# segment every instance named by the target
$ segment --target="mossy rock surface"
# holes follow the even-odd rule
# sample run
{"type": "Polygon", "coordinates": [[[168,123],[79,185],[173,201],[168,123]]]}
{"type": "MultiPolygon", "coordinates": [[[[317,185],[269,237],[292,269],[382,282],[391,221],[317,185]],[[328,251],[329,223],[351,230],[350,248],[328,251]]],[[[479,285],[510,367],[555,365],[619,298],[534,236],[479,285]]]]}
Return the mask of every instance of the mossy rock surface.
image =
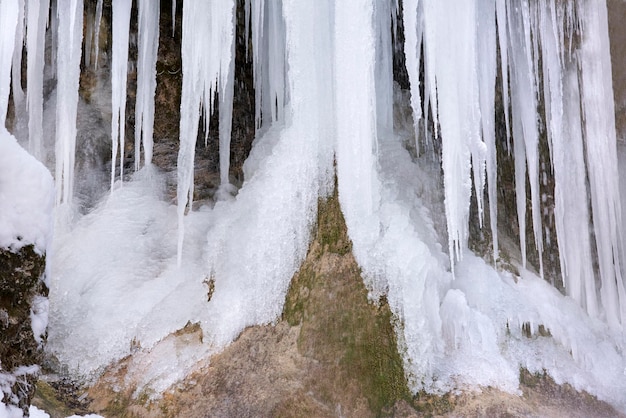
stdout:
{"type": "Polygon", "coordinates": [[[290,325],[301,325],[298,347],[303,355],[312,358],[334,372],[330,374],[323,370],[323,378],[315,379],[314,387],[325,402],[339,404],[348,387],[356,396],[366,400],[370,414],[378,416],[400,399],[411,400],[403,370],[402,359],[398,352],[391,312],[385,300],[375,304],[370,302],[356,261],[351,253],[352,248],[336,193],[328,199],[320,201],[316,234],[308,255],[300,270],[293,280],[288,293],[283,317],[290,325]]]}
{"type": "MultiPolygon", "coordinates": [[[[31,311],[36,296],[48,296],[48,290],[42,279],[45,269],[45,256],[36,252],[33,245],[28,245],[17,250],[2,248],[0,252],[0,373],[13,374],[19,367],[37,365],[41,364],[43,357],[43,347],[35,339],[31,324],[31,311]]],[[[11,385],[12,394],[1,394],[3,403],[17,406],[27,413],[29,405],[35,391],[35,382],[38,377],[34,374],[26,374],[11,385]]]]}

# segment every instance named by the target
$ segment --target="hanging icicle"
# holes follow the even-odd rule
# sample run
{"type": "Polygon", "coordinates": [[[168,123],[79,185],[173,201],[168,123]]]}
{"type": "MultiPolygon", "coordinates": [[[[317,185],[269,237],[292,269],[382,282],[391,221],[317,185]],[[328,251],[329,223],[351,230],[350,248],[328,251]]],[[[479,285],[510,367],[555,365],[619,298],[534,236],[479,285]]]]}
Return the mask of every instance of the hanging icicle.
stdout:
{"type": "Polygon", "coordinates": [[[56,141],[56,163],[55,178],[57,185],[57,204],[65,203],[70,204],[73,198],[76,132],[76,120],[77,114],[81,51],[83,28],[83,0],[70,0],[58,2],[57,7],[58,29],[57,76],[56,141]]]}
{"type": "Polygon", "coordinates": [[[156,78],[156,67],[159,37],[159,4],[148,0],[140,0],[138,5],[139,13],[138,38],[137,89],[135,111],[135,170],[139,170],[141,146],[143,142],[144,156],[144,164],[148,165],[152,163],[153,141],[153,133],[155,104],[156,78]]]}
{"type": "Polygon", "coordinates": [[[0,0],[0,94],[0,129],[4,128],[7,114],[10,91],[11,73],[13,52],[15,43],[16,29],[19,14],[17,2],[12,0],[0,0]]]}
{"type": "Polygon", "coordinates": [[[120,170],[119,174],[120,182],[123,182],[124,170],[126,108],[127,86],[127,70],[129,41],[130,21],[132,2],[131,0],[114,0],[112,5],[113,11],[113,40],[111,70],[112,92],[112,113],[111,126],[112,150],[111,175],[111,189],[113,189],[116,176],[116,165],[119,147],[120,161],[120,170]]]}
{"type": "Polygon", "coordinates": [[[42,162],[44,156],[43,143],[43,93],[45,33],[49,8],[49,0],[35,1],[29,0],[27,10],[27,94],[29,149],[31,153],[42,162]]]}
{"type": "Polygon", "coordinates": [[[204,118],[208,122],[213,108],[214,93],[219,91],[220,107],[220,169],[221,187],[228,193],[228,173],[230,149],[230,136],[232,117],[232,102],[234,83],[235,1],[207,2],[200,0],[188,0],[183,5],[182,65],[183,81],[181,100],[180,145],[178,157],[178,182],[177,191],[179,224],[178,243],[178,260],[180,265],[184,235],[184,214],[187,207],[191,207],[193,200],[194,157],[200,113],[200,109],[204,109],[204,118]]]}

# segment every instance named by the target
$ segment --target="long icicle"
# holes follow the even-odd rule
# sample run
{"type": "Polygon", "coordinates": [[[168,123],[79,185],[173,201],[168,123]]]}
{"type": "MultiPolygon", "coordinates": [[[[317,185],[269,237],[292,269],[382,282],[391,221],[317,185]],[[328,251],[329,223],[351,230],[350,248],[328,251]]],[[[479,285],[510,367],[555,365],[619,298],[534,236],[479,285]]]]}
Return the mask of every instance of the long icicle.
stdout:
{"type": "Polygon", "coordinates": [[[137,86],[135,113],[135,171],[140,168],[140,160],[141,143],[143,143],[144,153],[144,164],[148,165],[152,163],[153,143],[153,134],[155,103],[156,79],[156,67],[159,37],[159,3],[154,3],[149,0],[139,0],[138,4],[139,12],[138,39],[137,86]]]}
{"type": "Polygon", "coordinates": [[[83,30],[83,0],[73,0],[71,1],[60,1],[57,5],[58,29],[57,72],[56,144],[56,164],[57,204],[64,203],[71,204],[73,195],[76,136],[77,130],[76,124],[80,70],[81,49],[83,30]]]}
{"type": "Polygon", "coordinates": [[[124,170],[125,132],[126,113],[127,81],[127,70],[129,39],[130,21],[132,0],[114,0],[112,5],[113,11],[113,41],[111,70],[112,92],[112,112],[111,127],[112,149],[111,176],[111,189],[113,189],[115,180],[117,156],[119,146],[120,158],[120,182],[123,182],[124,170]]]}

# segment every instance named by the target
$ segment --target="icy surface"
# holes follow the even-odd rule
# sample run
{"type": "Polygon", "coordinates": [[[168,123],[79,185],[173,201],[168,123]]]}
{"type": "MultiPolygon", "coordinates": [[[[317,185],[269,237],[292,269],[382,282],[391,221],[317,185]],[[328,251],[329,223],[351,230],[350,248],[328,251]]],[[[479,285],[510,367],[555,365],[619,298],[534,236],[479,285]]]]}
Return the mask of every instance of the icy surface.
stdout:
{"type": "Polygon", "coordinates": [[[44,253],[52,237],[54,190],[54,185],[49,171],[18,144],[15,138],[4,129],[0,127],[0,247],[18,250],[25,245],[34,244],[37,251],[44,253]]]}
{"type": "MultiPolygon", "coordinates": [[[[93,379],[109,364],[135,352],[128,379],[159,393],[187,375],[199,361],[227,346],[245,327],[278,320],[290,280],[306,253],[318,198],[329,193],[336,164],[339,195],[353,249],[373,301],[385,294],[397,321],[397,330],[411,389],[438,392],[490,385],[516,394],[520,366],[534,372],[545,370],[559,383],[567,382],[625,410],[624,301],[621,260],[622,212],[618,168],[611,92],[605,5],[593,1],[555,2],[404,0],[405,52],[412,93],[393,91],[391,75],[393,4],[369,0],[350,2],[288,0],[245,2],[253,50],[257,137],[244,169],[246,181],[234,197],[228,179],[234,62],[234,2],[188,1],[183,4],[182,48],[183,74],[177,208],[166,198],[164,176],[148,163],[74,224],[59,210],[51,260],[49,351],[71,375],[93,379]],[[219,106],[221,200],[192,211],[195,142],[202,116],[205,126],[214,108],[219,106]],[[542,280],[543,210],[540,194],[542,170],[554,170],[555,223],[566,297],[542,280]],[[520,249],[497,243],[498,160],[501,152],[514,156],[517,219],[505,220],[520,228],[520,249]],[[479,224],[488,213],[494,246],[488,258],[498,261],[501,253],[510,255],[520,275],[498,271],[467,249],[471,195],[475,195],[479,224]],[[200,324],[203,343],[171,336],[188,324],[200,324]],[[503,104],[506,135],[497,136],[495,116],[503,104]],[[549,148],[549,163],[543,168],[539,156],[543,140],[549,148]],[[539,258],[536,275],[525,259],[539,258]],[[498,77],[504,94],[496,99],[498,77]],[[526,257],[526,244],[538,254],[526,257]]],[[[57,180],[60,201],[71,199],[76,111],[78,30],[83,2],[58,2],[58,57],[57,180]]],[[[155,37],[158,14],[140,2],[139,44],[138,117],[146,163],[150,162],[155,37]]],[[[0,104],[5,115],[14,45],[17,10],[0,14],[6,34],[0,40],[0,104]]],[[[115,47],[113,67],[114,131],[123,142],[127,53],[115,47]]],[[[114,2],[114,42],[128,48],[129,1],[114,2]]],[[[21,171],[12,152],[0,169],[21,171]]],[[[0,139],[0,148],[14,149],[16,141],[0,139]]],[[[35,328],[47,310],[33,310],[35,328]]],[[[9,178],[32,179],[12,171],[9,178]]],[[[14,3],[0,0],[2,11],[14,3]]]]}

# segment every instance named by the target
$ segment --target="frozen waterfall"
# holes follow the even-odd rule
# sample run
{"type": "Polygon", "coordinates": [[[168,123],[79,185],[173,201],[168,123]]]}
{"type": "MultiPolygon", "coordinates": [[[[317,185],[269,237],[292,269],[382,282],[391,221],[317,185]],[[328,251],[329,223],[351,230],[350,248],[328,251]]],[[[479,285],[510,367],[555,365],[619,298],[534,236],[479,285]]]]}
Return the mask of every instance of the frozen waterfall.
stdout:
{"type": "MultiPolygon", "coordinates": [[[[113,0],[110,26],[103,25],[103,1],[83,25],[83,0],[27,2],[23,18],[18,0],[0,0],[0,119],[5,123],[19,100],[21,61],[14,58],[16,45],[26,44],[27,107],[29,151],[44,161],[44,83],[56,85],[55,175],[58,205],[80,205],[73,198],[78,114],[81,44],[90,56],[95,48],[94,72],[106,61],[110,92],[111,190],[94,210],[65,224],[54,239],[51,266],[49,350],[70,373],[89,378],[128,354],[131,340],[148,350],[190,321],[201,323],[205,344],[187,351],[166,354],[176,359],[176,370],[141,369],[142,383],[162,391],[187,374],[199,359],[223,349],[247,326],[274,322],[280,315],[289,283],[306,254],[319,199],[331,193],[334,175],[354,254],[373,301],[385,294],[393,312],[410,388],[440,393],[479,385],[517,391],[520,367],[547,372],[559,383],[568,382],[626,410],[625,356],[626,290],[624,285],[622,208],[618,170],[626,161],[618,161],[606,3],[594,0],[358,0],[354,1],[188,0],[182,1],[182,83],[176,176],[176,207],[166,199],[165,176],[152,165],[161,9],[151,1],[139,0],[134,18],[131,0],[113,0]],[[232,182],[231,162],[238,27],[245,27],[245,49],[253,69],[256,139],[243,167],[244,181],[239,189],[232,182]],[[194,205],[197,139],[209,140],[209,123],[217,113],[219,184],[212,201],[194,205]],[[127,97],[135,97],[135,174],[124,171],[127,97]],[[545,254],[552,240],[546,218],[553,216],[564,295],[551,285],[545,254]],[[505,157],[512,160],[515,219],[502,219],[502,172],[505,157]],[[491,238],[484,260],[469,249],[470,229],[477,223],[491,238]],[[394,54],[402,54],[410,89],[394,83],[394,54]],[[135,96],[129,96],[129,45],[137,48],[135,96]],[[506,243],[498,222],[516,225],[518,243],[506,243]],[[553,208],[546,203],[547,178],[553,179],[553,208]],[[403,19],[404,44],[398,42],[397,21],[403,19]],[[503,253],[514,271],[500,269],[503,253]],[[111,35],[112,43],[103,50],[100,38],[111,35]],[[549,331],[550,337],[536,335],[540,325],[549,331]],[[213,297],[206,298],[208,282],[215,286],[213,297]]],[[[170,28],[174,37],[176,2],[172,1],[170,28]]]]}

